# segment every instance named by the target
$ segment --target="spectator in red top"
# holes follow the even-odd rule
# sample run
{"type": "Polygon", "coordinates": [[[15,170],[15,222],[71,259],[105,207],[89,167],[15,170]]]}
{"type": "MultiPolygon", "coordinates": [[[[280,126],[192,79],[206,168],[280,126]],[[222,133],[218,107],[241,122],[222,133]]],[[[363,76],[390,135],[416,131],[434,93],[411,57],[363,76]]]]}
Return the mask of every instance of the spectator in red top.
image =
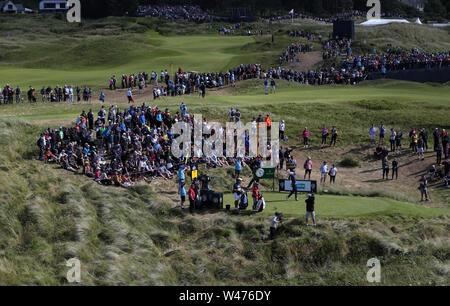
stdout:
{"type": "Polygon", "coordinates": [[[192,183],[190,188],[188,192],[189,199],[190,205],[189,209],[192,214],[195,212],[195,202],[196,196],[195,189],[195,185],[196,184],[192,183]]]}
{"type": "Polygon", "coordinates": [[[252,188],[253,207],[253,210],[255,210],[257,203],[259,199],[258,196],[259,192],[258,188],[259,184],[258,182],[255,182],[252,188]]]}
{"type": "Polygon", "coordinates": [[[272,119],[271,119],[269,114],[267,114],[266,118],[264,119],[264,123],[265,122],[267,126],[267,131],[269,137],[270,135],[271,127],[272,123],[272,119]]]}

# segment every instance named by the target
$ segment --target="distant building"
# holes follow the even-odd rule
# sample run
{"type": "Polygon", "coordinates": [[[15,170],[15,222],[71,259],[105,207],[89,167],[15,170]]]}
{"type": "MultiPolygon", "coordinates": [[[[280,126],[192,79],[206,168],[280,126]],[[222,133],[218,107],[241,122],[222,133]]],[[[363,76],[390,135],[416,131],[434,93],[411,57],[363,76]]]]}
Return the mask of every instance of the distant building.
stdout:
{"type": "Polygon", "coordinates": [[[68,10],[67,0],[44,0],[39,3],[39,11],[42,12],[63,12],[68,10]]]}
{"type": "Polygon", "coordinates": [[[11,1],[0,1],[0,12],[5,13],[17,13],[17,6],[11,1]]]}
{"type": "Polygon", "coordinates": [[[424,8],[426,0],[401,0],[401,2],[402,2],[412,7],[413,7],[422,12],[424,11],[424,8]]]}
{"type": "Polygon", "coordinates": [[[27,8],[24,8],[22,4],[14,3],[11,1],[0,1],[0,13],[19,13],[23,14],[26,13],[30,13],[33,11],[27,8]]]}

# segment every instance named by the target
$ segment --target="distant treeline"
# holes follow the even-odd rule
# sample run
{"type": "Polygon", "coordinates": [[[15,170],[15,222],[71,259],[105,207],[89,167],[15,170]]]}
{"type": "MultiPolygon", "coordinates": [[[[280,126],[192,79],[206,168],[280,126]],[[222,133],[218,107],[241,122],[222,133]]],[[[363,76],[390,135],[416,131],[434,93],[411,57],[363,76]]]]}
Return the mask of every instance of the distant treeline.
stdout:
{"type": "MultiPolygon", "coordinates": [[[[366,4],[367,0],[305,0],[301,1],[283,0],[219,0],[215,1],[207,0],[81,0],[82,6],[82,13],[85,18],[99,18],[109,16],[135,15],[136,10],[139,5],[152,4],[183,5],[197,5],[219,16],[230,16],[230,8],[237,7],[250,7],[254,15],[258,17],[268,17],[278,15],[286,15],[292,8],[297,12],[309,13],[316,16],[325,17],[346,11],[353,10],[368,11],[366,4]]],[[[400,14],[410,16],[418,16],[430,19],[437,20],[450,19],[450,0],[426,0],[425,13],[420,13],[415,9],[397,0],[381,0],[381,8],[383,13],[400,14]]],[[[18,3],[22,3],[27,7],[36,9],[39,1],[33,0],[17,0],[18,3]]]]}

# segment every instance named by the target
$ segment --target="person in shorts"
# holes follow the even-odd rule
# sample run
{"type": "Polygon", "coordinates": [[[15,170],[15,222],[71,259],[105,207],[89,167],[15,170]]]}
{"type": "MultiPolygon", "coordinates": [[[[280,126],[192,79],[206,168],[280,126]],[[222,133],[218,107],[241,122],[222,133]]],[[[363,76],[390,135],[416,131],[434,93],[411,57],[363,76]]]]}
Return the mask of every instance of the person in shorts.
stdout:
{"type": "Polygon", "coordinates": [[[421,135],[420,135],[418,140],[417,143],[417,149],[418,159],[420,160],[424,160],[424,141],[421,135]]]}
{"type": "Polygon", "coordinates": [[[317,226],[316,221],[314,205],[315,205],[315,199],[314,194],[308,194],[306,201],[305,199],[306,207],[306,225],[309,226],[309,216],[311,216],[313,223],[314,226],[317,226]]]}
{"type": "Polygon", "coordinates": [[[320,168],[321,176],[321,183],[323,183],[323,185],[326,181],[327,176],[328,172],[328,166],[326,161],[325,160],[320,168]]]}

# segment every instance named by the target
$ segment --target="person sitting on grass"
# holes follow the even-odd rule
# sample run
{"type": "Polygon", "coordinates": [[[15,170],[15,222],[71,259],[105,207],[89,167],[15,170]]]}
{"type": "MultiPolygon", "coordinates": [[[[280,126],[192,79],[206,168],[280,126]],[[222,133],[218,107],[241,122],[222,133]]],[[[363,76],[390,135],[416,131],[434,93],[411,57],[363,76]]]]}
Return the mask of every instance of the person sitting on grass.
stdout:
{"type": "Polygon", "coordinates": [[[166,180],[170,179],[172,178],[172,174],[168,170],[165,165],[164,161],[161,161],[159,166],[157,170],[158,174],[166,180]]]}
{"type": "Polygon", "coordinates": [[[429,171],[429,176],[430,174],[429,180],[432,181],[435,177],[438,172],[438,170],[437,170],[435,165],[432,165],[432,166],[429,171]]]}

